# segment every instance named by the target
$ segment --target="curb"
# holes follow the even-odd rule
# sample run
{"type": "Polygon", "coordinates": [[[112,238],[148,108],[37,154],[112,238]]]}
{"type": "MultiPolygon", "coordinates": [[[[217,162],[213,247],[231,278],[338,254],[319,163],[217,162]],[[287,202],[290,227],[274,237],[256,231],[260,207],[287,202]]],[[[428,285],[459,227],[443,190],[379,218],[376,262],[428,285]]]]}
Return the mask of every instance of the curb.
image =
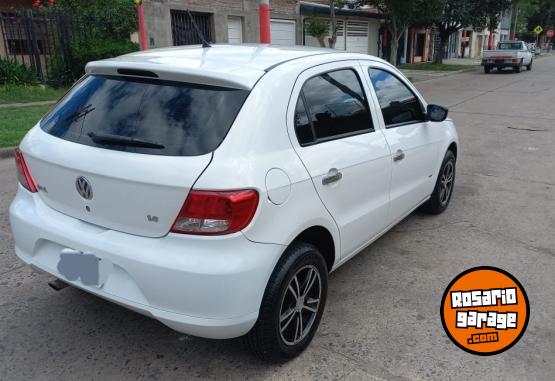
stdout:
{"type": "Polygon", "coordinates": [[[15,156],[15,149],[18,147],[8,147],[4,148],[0,148],[0,159],[5,159],[10,158],[15,156]]]}
{"type": "Polygon", "coordinates": [[[35,102],[17,103],[0,104],[0,110],[5,109],[15,108],[30,107],[49,106],[56,103],[58,101],[39,101],[35,102]]]}

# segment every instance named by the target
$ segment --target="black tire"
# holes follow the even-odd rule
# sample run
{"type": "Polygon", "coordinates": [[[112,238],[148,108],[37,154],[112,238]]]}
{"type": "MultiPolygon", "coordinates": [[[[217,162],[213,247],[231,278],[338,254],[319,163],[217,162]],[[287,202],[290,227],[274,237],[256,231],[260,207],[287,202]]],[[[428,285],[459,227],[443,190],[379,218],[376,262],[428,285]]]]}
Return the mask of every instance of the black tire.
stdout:
{"type": "Polygon", "coordinates": [[[515,73],[520,73],[522,69],[522,63],[523,65],[522,59],[520,63],[518,66],[516,66],[513,68],[515,73]]]}
{"type": "Polygon", "coordinates": [[[255,325],[245,337],[246,342],[252,352],[258,357],[264,360],[279,363],[284,362],[298,355],[307,348],[313,338],[321,319],[326,302],[328,278],[328,270],[324,258],[315,246],[300,242],[289,246],[276,266],[267,285],[261,305],[258,319],[255,325]],[[314,275],[313,285],[302,298],[300,311],[296,311],[300,303],[295,303],[294,294],[289,288],[290,281],[293,287],[295,275],[299,282],[297,289],[304,291],[307,281],[302,279],[302,275],[306,272],[308,278],[308,271],[318,271],[318,278],[314,275]],[[319,285],[319,302],[315,304],[315,291],[316,285],[319,285]],[[302,328],[298,331],[299,322],[304,321],[306,332],[302,328]],[[285,317],[280,327],[280,317],[291,316],[292,321],[285,317]],[[311,305],[316,311],[304,310],[311,305]],[[283,309],[294,312],[282,313],[283,309]],[[287,343],[287,338],[293,338],[294,340],[287,343]],[[301,332],[297,343],[297,332],[301,332]],[[312,297],[308,296],[312,293],[312,297]]]}
{"type": "Polygon", "coordinates": [[[492,69],[488,66],[484,66],[484,70],[485,74],[489,74],[491,70],[492,69]]]}
{"type": "Polygon", "coordinates": [[[527,71],[531,71],[532,69],[533,64],[533,60],[531,60],[529,64],[526,66],[527,70],[527,71]]]}
{"type": "Polygon", "coordinates": [[[449,204],[452,195],[455,182],[456,168],[456,158],[452,151],[447,151],[439,171],[435,186],[430,198],[422,207],[425,212],[436,215],[445,211],[449,204]],[[452,170],[452,174],[447,196],[446,197],[442,190],[446,184],[444,182],[448,166],[451,166],[452,170]]]}

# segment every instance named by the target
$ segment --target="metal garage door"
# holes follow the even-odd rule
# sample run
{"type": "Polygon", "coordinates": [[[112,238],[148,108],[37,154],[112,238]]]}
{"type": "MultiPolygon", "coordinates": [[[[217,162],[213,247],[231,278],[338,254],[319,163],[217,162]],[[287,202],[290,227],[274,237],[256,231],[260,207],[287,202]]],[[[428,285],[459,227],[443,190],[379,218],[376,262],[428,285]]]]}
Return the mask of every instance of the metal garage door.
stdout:
{"type": "Polygon", "coordinates": [[[346,50],[350,52],[368,54],[369,49],[368,40],[368,36],[369,30],[367,21],[347,21],[346,36],[346,50]]]}
{"type": "Polygon", "coordinates": [[[295,45],[295,25],[296,27],[295,21],[287,20],[283,20],[271,19],[271,42],[273,45],[290,46],[295,45]]]}
{"type": "Polygon", "coordinates": [[[241,17],[229,16],[228,19],[228,42],[232,44],[239,44],[243,42],[242,35],[242,22],[241,17]]]}

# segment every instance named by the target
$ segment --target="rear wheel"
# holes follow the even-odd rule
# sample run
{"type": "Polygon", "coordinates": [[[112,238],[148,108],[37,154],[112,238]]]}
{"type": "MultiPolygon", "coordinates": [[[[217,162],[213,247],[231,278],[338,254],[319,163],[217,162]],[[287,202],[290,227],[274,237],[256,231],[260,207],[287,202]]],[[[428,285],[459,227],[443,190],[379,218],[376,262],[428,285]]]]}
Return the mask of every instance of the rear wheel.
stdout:
{"type": "Polygon", "coordinates": [[[284,362],[300,354],[310,343],[319,325],[325,305],[327,293],[328,269],[322,254],[312,245],[304,243],[294,243],[287,250],[276,266],[267,285],[261,306],[257,323],[245,337],[247,343],[253,353],[264,360],[275,362],[284,362]]]}
{"type": "Polygon", "coordinates": [[[488,66],[484,66],[484,72],[487,74],[489,74],[491,70],[492,69],[488,66]]]}
{"type": "Polygon", "coordinates": [[[522,69],[522,63],[523,65],[522,59],[519,64],[519,65],[514,67],[514,72],[516,73],[520,73],[522,69]]]}
{"type": "Polygon", "coordinates": [[[529,61],[531,62],[525,67],[527,67],[527,71],[531,71],[532,70],[533,60],[529,61]]]}
{"type": "Polygon", "coordinates": [[[423,206],[423,210],[431,214],[440,214],[448,207],[454,186],[456,170],[456,161],[455,156],[452,151],[447,151],[441,166],[434,190],[430,198],[423,206]]]}

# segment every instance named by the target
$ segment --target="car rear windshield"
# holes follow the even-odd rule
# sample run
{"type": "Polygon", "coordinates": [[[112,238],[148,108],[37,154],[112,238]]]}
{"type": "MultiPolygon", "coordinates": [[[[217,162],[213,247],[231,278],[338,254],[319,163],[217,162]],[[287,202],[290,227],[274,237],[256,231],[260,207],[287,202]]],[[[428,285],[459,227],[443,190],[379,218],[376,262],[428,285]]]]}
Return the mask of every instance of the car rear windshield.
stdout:
{"type": "Polygon", "coordinates": [[[512,42],[514,43],[500,43],[499,42],[498,49],[503,50],[520,50],[521,46],[521,43],[516,43],[512,42]]]}
{"type": "Polygon", "coordinates": [[[41,122],[41,128],[49,134],[70,141],[86,145],[114,150],[157,155],[178,156],[192,156],[205,154],[213,151],[221,144],[249,93],[245,90],[168,81],[135,79],[119,77],[94,75],[86,77],[71,90],[41,122]]]}

